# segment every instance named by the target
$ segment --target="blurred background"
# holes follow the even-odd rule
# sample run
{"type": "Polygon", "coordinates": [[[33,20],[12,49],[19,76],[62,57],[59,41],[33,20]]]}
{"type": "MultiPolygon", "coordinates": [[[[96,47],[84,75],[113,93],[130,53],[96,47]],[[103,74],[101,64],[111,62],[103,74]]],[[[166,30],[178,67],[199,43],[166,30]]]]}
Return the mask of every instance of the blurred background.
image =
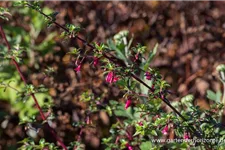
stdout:
{"type": "MultiPolygon", "coordinates": [[[[225,40],[225,2],[160,2],[156,1],[134,2],[68,2],[54,1],[52,2],[42,2],[41,6],[44,12],[49,13],[56,11],[60,13],[57,16],[57,22],[62,25],[69,23],[81,26],[83,28],[80,36],[86,39],[90,42],[104,42],[120,31],[125,29],[130,31],[130,37],[134,36],[134,44],[139,43],[147,46],[148,51],[152,50],[156,43],[159,43],[159,48],[156,57],[150,67],[157,67],[166,81],[171,84],[171,89],[175,94],[169,97],[171,101],[175,101],[188,94],[193,94],[195,97],[195,104],[204,109],[208,108],[208,101],[206,97],[207,90],[220,91],[222,87],[216,74],[215,68],[218,64],[225,63],[225,52],[224,48],[225,40]]],[[[91,60],[86,60],[79,74],[74,73],[74,64],[69,61],[73,58],[65,54],[72,48],[77,47],[85,48],[83,44],[77,41],[63,40],[60,37],[61,29],[54,26],[47,27],[42,16],[36,12],[31,10],[13,6],[13,2],[0,2],[0,7],[7,7],[12,16],[9,21],[0,21],[4,28],[9,42],[13,44],[17,43],[29,47],[21,68],[30,83],[36,86],[43,84],[49,88],[49,93],[36,95],[40,101],[41,105],[47,101],[52,101],[54,104],[53,111],[56,116],[56,121],[52,123],[56,128],[57,132],[64,140],[67,145],[72,140],[76,140],[79,130],[72,126],[71,122],[85,120],[85,110],[88,106],[79,100],[82,93],[91,91],[95,95],[101,96],[101,101],[106,102],[110,99],[122,99],[122,95],[116,86],[105,84],[103,72],[100,67],[96,68],[90,65],[91,60]],[[53,77],[44,78],[43,71],[48,67],[53,67],[56,71],[53,77]]],[[[28,136],[23,125],[18,125],[20,119],[37,112],[33,107],[32,100],[27,103],[15,103],[16,96],[16,92],[10,89],[0,91],[0,149],[4,150],[9,149],[13,150],[17,148],[17,142],[28,136]]],[[[91,116],[93,121],[97,124],[97,128],[90,128],[83,131],[82,139],[85,141],[87,149],[103,149],[101,143],[101,137],[108,137],[108,131],[113,121],[103,110],[91,116]]],[[[0,78],[4,78],[4,82],[13,80],[12,84],[18,88],[24,88],[14,67],[5,63],[1,60],[0,78]]],[[[42,129],[38,134],[39,137],[45,137],[51,141],[53,138],[42,129]]],[[[1,50],[6,50],[1,39],[0,46],[1,50]]]]}

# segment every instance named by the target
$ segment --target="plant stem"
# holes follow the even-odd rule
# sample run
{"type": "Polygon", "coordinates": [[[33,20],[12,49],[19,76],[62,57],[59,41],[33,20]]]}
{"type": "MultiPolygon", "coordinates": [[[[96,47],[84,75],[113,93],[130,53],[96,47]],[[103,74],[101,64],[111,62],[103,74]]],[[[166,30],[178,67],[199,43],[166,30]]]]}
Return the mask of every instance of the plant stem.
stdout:
{"type": "Polygon", "coordinates": [[[12,89],[16,91],[16,92],[20,92],[20,91],[13,87],[8,84],[2,83],[0,83],[1,86],[2,84],[3,87],[0,86],[0,88],[6,88],[7,88],[7,87],[12,89]]]}
{"type": "MultiPolygon", "coordinates": [[[[37,100],[35,95],[33,94],[31,94],[31,96],[33,99],[35,103],[35,105],[39,111],[42,119],[44,121],[46,121],[47,126],[49,129],[52,135],[59,143],[64,150],[67,150],[67,148],[60,138],[58,137],[53,128],[51,128],[47,121],[45,120],[47,120],[37,100]]],[[[15,61],[16,60],[12,58],[13,63],[15,66],[19,74],[25,85],[27,84],[27,80],[26,79],[22,73],[21,68],[20,70],[19,64],[15,61]]],[[[6,37],[3,29],[1,25],[0,26],[0,32],[2,37],[5,42],[8,49],[9,52],[11,48],[9,43],[6,37]]]]}

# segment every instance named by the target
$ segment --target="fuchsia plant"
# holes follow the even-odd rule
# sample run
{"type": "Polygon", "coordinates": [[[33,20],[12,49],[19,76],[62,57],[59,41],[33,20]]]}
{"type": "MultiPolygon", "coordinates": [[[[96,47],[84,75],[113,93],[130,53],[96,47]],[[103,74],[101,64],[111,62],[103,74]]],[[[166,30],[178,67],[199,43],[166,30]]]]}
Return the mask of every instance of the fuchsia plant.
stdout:
{"type": "MultiPolygon", "coordinates": [[[[89,104],[88,114],[95,113],[99,110],[97,106],[101,105],[110,117],[116,118],[117,122],[113,123],[109,132],[110,136],[102,138],[102,142],[105,146],[107,150],[112,149],[127,149],[132,150],[137,149],[148,150],[151,145],[152,149],[159,147],[163,149],[174,147],[178,149],[181,148],[188,148],[198,146],[208,148],[214,148],[223,147],[222,143],[188,143],[161,145],[158,143],[151,142],[152,139],[165,137],[169,134],[169,125],[173,125],[175,136],[185,139],[189,139],[214,138],[220,140],[225,138],[224,129],[219,127],[221,115],[218,117],[217,113],[222,111],[224,107],[219,101],[215,101],[210,110],[204,111],[193,104],[194,98],[191,94],[182,98],[180,102],[172,102],[166,98],[172,93],[168,91],[169,86],[157,70],[150,67],[151,62],[156,53],[157,45],[149,54],[145,59],[146,47],[139,44],[130,48],[132,45],[132,40],[128,40],[129,36],[129,31],[122,31],[115,35],[113,40],[108,40],[107,44],[99,43],[89,43],[77,35],[81,27],[69,24],[65,27],[56,22],[56,17],[57,13],[47,14],[43,13],[38,3],[20,2],[23,7],[28,7],[35,10],[45,17],[48,26],[55,25],[63,30],[62,35],[64,38],[77,39],[91,50],[85,51],[85,56],[80,55],[80,49],[72,52],[77,59],[76,67],[74,69],[75,72],[80,72],[83,61],[87,56],[88,51],[91,51],[93,66],[101,65],[106,73],[105,81],[110,84],[117,85],[121,88],[121,91],[126,99],[125,103],[121,103],[117,101],[110,100],[107,106],[98,101],[86,92],[82,96],[85,102],[89,104]],[[173,111],[167,113],[163,108],[165,105],[173,111]],[[216,127],[216,131],[210,130],[216,127]],[[224,135],[221,137],[218,135],[224,135]]],[[[79,138],[76,142],[72,142],[71,149],[79,149],[82,144],[81,134],[83,133],[83,129],[92,125],[91,117],[87,116],[85,121],[80,123],[75,123],[75,127],[80,128],[79,138]]],[[[18,63],[12,54],[10,58],[13,62],[22,80],[27,84],[27,81],[23,75],[18,63]]],[[[46,123],[52,134],[59,144],[64,149],[68,149],[48,123],[46,123]]],[[[43,121],[46,121],[46,117],[43,112],[35,96],[34,92],[30,93],[39,111],[43,121]]],[[[9,51],[11,49],[2,27],[0,27],[0,31],[9,51]]],[[[46,148],[49,144],[42,140],[40,143],[46,148]]],[[[222,75],[225,67],[220,67],[219,71],[222,75]]]]}

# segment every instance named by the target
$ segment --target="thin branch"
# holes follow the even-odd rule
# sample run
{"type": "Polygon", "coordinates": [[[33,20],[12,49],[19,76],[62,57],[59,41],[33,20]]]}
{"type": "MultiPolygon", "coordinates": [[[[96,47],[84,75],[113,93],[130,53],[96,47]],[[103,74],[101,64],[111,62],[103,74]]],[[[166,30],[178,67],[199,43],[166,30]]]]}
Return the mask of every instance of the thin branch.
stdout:
{"type": "Polygon", "coordinates": [[[0,86],[0,88],[6,88],[7,88],[7,87],[12,89],[16,91],[16,92],[20,92],[20,91],[13,87],[8,84],[2,83],[0,83],[1,86],[2,84],[3,87],[0,86]]]}

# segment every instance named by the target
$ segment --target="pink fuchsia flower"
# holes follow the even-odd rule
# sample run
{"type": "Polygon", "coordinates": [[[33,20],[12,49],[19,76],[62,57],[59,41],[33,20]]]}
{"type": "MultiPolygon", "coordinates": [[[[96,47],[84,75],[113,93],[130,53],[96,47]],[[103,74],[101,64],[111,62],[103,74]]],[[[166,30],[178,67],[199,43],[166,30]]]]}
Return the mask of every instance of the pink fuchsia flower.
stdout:
{"type": "Polygon", "coordinates": [[[143,122],[141,121],[139,122],[138,123],[139,126],[143,126],[143,122]]]}
{"type": "Polygon", "coordinates": [[[165,135],[169,134],[168,133],[168,128],[169,130],[168,125],[167,125],[163,128],[162,133],[165,135]]]}
{"type": "Polygon", "coordinates": [[[183,138],[186,140],[190,139],[190,138],[187,132],[184,132],[183,138]]]}
{"type": "Polygon", "coordinates": [[[80,72],[81,66],[82,65],[78,65],[74,70],[77,72],[80,72]]]}
{"type": "Polygon", "coordinates": [[[98,65],[99,59],[98,57],[94,57],[93,65],[96,66],[98,65]]]}
{"type": "Polygon", "coordinates": [[[90,119],[89,115],[86,119],[86,124],[89,125],[90,123],[90,119]]]}
{"type": "Polygon", "coordinates": [[[106,82],[110,83],[117,82],[115,81],[119,80],[119,78],[115,76],[115,73],[111,71],[110,71],[106,77],[106,82]]]}
{"type": "Polygon", "coordinates": [[[151,80],[152,78],[152,74],[151,76],[150,72],[146,72],[145,75],[147,80],[151,80]]]}
{"type": "Polygon", "coordinates": [[[133,61],[137,61],[139,57],[139,53],[138,53],[136,54],[135,55],[135,60],[133,61]]]}
{"type": "Polygon", "coordinates": [[[156,85],[152,84],[152,88],[151,86],[153,93],[155,90],[155,86],[156,85]]]}
{"type": "Polygon", "coordinates": [[[133,150],[132,146],[128,143],[127,142],[126,146],[128,149],[129,150],[133,150]]]}
{"type": "Polygon", "coordinates": [[[125,105],[125,109],[129,108],[131,104],[132,103],[131,98],[128,98],[125,105]]]}

